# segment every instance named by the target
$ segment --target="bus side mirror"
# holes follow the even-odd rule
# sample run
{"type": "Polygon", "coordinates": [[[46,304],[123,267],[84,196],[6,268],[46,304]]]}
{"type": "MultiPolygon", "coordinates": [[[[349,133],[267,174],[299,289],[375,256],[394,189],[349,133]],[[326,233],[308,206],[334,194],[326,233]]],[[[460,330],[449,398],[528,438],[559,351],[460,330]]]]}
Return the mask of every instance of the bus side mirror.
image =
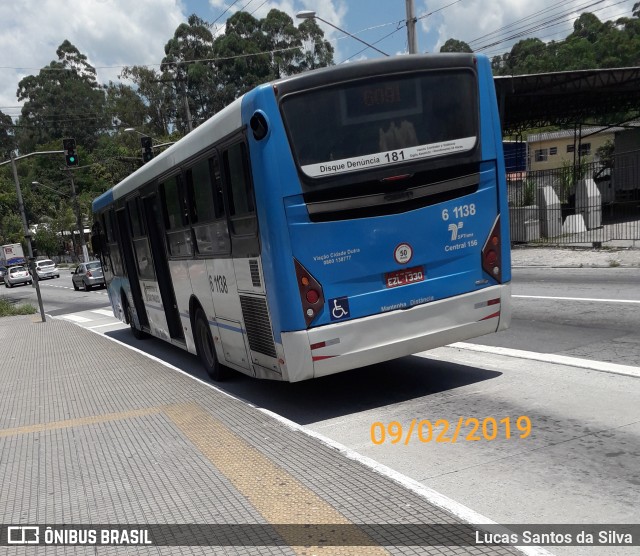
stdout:
{"type": "Polygon", "coordinates": [[[250,126],[252,130],[254,138],[259,141],[265,138],[268,132],[268,123],[266,118],[264,114],[260,111],[256,111],[250,120],[250,126]]]}

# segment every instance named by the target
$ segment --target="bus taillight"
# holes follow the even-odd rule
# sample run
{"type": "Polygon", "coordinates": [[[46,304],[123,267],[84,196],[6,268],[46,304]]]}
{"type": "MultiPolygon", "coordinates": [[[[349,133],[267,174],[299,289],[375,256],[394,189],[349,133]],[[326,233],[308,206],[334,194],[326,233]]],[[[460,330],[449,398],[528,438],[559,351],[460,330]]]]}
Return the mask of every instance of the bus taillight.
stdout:
{"type": "Polygon", "coordinates": [[[501,252],[502,248],[501,244],[500,225],[500,218],[499,214],[482,250],[482,269],[500,283],[502,282],[502,275],[501,252]]]}
{"type": "Polygon", "coordinates": [[[322,287],[318,281],[294,258],[294,262],[298,286],[305,318],[306,326],[309,327],[311,323],[320,312],[324,305],[324,299],[322,287]]]}

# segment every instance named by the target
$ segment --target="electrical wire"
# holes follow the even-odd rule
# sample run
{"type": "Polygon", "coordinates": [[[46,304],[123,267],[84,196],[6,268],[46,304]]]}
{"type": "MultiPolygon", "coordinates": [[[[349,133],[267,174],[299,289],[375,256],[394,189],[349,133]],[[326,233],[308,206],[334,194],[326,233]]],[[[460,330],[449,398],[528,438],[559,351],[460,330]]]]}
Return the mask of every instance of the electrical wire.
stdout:
{"type": "MultiPolygon", "coordinates": [[[[599,0],[595,2],[590,2],[575,7],[542,20],[539,20],[528,26],[524,25],[515,28],[510,32],[514,34],[507,36],[497,36],[493,42],[488,42],[478,45],[475,43],[498,32],[499,30],[492,32],[472,40],[467,43],[474,51],[480,51],[514,39],[523,37],[537,31],[547,29],[564,24],[572,19],[577,11],[596,6],[607,0],[599,0]],[[557,18],[563,18],[559,22],[557,18]]],[[[615,6],[633,0],[621,0],[621,1],[598,8],[586,13],[595,13],[600,11],[607,10],[615,6]]],[[[532,15],[538,15],[545,12],[552,13],[559,9],[554,7],[553,9],[540,11],[532,15]]],[[[516,25],[532,16],[510,24],[501,28],[501,30],[516,25]]]]}

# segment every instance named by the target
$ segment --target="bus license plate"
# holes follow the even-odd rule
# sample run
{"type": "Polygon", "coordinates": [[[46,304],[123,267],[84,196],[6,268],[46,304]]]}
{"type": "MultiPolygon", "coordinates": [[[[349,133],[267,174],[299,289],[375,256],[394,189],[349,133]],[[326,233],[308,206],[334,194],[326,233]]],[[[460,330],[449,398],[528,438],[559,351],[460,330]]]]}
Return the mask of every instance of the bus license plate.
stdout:
{"type": "Polygon", "coordinates": [[[424,266],[418,266],[420,267],[415,267],[385,274],[386,288],[392,288],[418,282],[424,281],[425,277],[424,266]]]}

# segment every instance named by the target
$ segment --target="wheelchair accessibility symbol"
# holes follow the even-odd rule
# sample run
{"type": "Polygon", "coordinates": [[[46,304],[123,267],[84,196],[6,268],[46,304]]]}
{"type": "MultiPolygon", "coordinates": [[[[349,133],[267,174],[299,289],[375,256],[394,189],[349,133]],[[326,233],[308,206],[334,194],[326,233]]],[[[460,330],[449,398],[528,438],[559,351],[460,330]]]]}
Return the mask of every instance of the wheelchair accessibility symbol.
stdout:
{"type": "Polygon", "coordinates": [[[334,298],[329,300],[330,316],[331,320],[340,320],[350,316],[348,297],[342,297],[340,298],[334,298]]]}

